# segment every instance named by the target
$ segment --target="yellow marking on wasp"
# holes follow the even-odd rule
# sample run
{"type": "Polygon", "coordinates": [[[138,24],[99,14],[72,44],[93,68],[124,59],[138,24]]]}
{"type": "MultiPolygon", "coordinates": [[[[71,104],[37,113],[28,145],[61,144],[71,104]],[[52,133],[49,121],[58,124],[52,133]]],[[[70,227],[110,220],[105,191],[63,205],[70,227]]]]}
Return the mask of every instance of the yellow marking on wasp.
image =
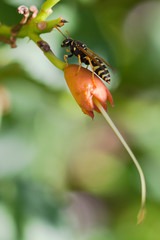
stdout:
{"type": "Polygon", "coordinates": [[[104,73],[104,70],[100,70],[98,73],[99,76],[101,73],[104,73]]]}
{"type": "Polygon", "coordinates": [[[107,74],[104,74],[100,77],[102,77],[102,79],[106,77],[109,78],[105,75],[107,74]]]}
{"type": "Polygon", "coordinates": [[[100,67],[98,66],[94,66],[93,69],[94,67],[94,71],[98,69],[100,67]]]}
{"type": "Polygon", "coordinates": [[[73,48],[75,52],[76,48],[76,47],[73,48]]]}

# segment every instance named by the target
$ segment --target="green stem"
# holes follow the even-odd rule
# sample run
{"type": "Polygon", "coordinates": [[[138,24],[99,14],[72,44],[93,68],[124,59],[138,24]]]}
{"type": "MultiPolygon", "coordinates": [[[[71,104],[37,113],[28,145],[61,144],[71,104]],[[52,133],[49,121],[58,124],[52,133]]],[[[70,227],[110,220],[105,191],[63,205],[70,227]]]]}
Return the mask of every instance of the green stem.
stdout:
{"type": "MultiPolygon", "coordinates": [[[[9,38],[12,36],[12,31],[11,33],[12,27],[4,25],[0,25],[0,36],[6,37],[9,38]]],[[[30,28],[30,25],[24,25],[17,34],[16,37],[17,38],[22,38],[26,37],[30,28]]]]}
{"type": "Polygon", "coordinates": [[[50,51],[43,54],[48,58],[51,63],[61,70],[64,71],[65,66],[66,68],[66,63],[61,61],[61,60],[56,57],[52,51],[50,51]]]}
{"type": "Polygon", "coordinates": [[[127,151],[134,163],[139,173],[141,182],[141,207],[140,211],[138,215],[138,223],[141,223],[143,220],[145,215],[145,211],[146,193],[146,187],[145,178],[142,170],[140,165],[137,160],[130,148],[124,139],[115,125],[109,116],[100,103],[96,98],[94,98],[94,102],[95,104],[103,115],[106,120],[117,136],[127,151]]]}
{"type": "Polygon", "coordinates": [[[10,37],[11,35],[11,27],[4,25],[0,25],[0,34],[1,36],[10,37]]]}
{"type": "MultiPolygon", "coordinates": [[[[45,29],[41,31],[37,29],[39,28],[35,29],[35,27],[33,30],[34,22],[31,23],[31,25],[24,25],[20,31],[17,35],[16,37],[21,38],[28,37],[31,39],[38,45],[37,42],[42,41],[44,42],[39,35],[41,33],[50,32],[54,26],[60,22],[61,20],[61,18],[57,18],[59,19],[52,20],[48,22],[47,21],[47,25],[46,29],[45,29]]],[[[49,60],[53,64],[58,68],[62,70],[64,70],[64,68],[66,65],[66,63],[61,61],[61,60],[57,58],[51,50],[47,52],[43,51],[44,54],[49,60]]],[[[11,31],[11,27],[9,27],[4,25],[0,25],[0,37],[7,37],[8,39],[12,36],[11,31]]],[[[42,50],[41,47],[40,49],[42,50]]]]}
{"type": "Polygon", "coordinates": [[[38,42],[42,42],[42,43],[44,42],[42,38],[38,35],[34,34],[29,34],[30,39],[34,41],[37,45],[43,52],[44,54],[52,64],[58,68],[63,71],[66,65],[66,63],[57,58],[51,50],[47,51],[43,51],[42,49],[38,44],[38,42]]]}
{"type": "MultiPolygon", "coordinates": [[[[52,31],[52,29],[60,23],[61,23],[61,17],[58,18],[50,21],[46,21],[46,28],[42,30],[38,28],[38,23],[33,21],[29,24],[27,26],[27,24],[23,26],[22,27],[18,33],[17,32],[16,38],[23,38],[27,36],[30,31],[34,32],[36,34],[48,33],[52,31]]],[[[11,29],[13,28],[5,25],[0,25],[0,36],[2,36],[10,38],[12,36],[11,29]]]]}
{"type": "Polygon", "coordinates": [[[47,25],[47,27],[48,28],[44,29],[48,31],[46,32],[50,32],[56,25],[57,27],[57,23],[58,25],[61,21],[61,17],[59,17],[59,18],[54,20],[48,21],[46,21],[47,25]]]}
{"type": "Polygon", "coordinates": [[[35,19],[37,21],[42,21],[46,19],[52,12],[51,8],[59,2],[61,0],[45,0],[47,1],[43,4],[39,13],[35,19]]]}
{"type": "Polygon", "coordinates": [[[57,58],[54,54],[50,49],[49,45],[38,36],[42,33],[46,33],[51,31],[55,25],[56,27],[58,23],[62,23],[62,19],[61,17],[57,19],[46,22],[44,21],[46,17],[50,15],[52,11],[51,9],[54,5],[60,1],[61,0],[46,0],[46,1],[42,6],[40,11],[36,18],[32,19],[28,24],[23,25],[17,24],[19,25],[14,26],[14,28],[3,25],[0,25],[0,40],[6,43],[11,43],[10,38],[13,34],[12,31],[18,28],[19,32],[17,30],[17,32],[14,36],[15,40],[17,38],[21,38],[28,37],[34,41],[43,52],[45,56],[49,59],[50,62],[60,69],[63,70],[66,65],[66,63],[57,58]]]}

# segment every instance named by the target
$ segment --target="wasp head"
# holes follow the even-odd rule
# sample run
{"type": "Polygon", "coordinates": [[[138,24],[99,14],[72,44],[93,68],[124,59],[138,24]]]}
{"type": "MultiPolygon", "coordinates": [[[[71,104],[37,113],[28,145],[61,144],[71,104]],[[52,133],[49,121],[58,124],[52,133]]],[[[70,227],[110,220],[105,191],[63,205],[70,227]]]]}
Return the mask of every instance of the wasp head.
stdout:
{"type": "Polygon", "coordinates": [[[67,38],[62,42],[61,47],[67,47],[71,45],[71,43],[73,40],[69,38],[67,38]]]}

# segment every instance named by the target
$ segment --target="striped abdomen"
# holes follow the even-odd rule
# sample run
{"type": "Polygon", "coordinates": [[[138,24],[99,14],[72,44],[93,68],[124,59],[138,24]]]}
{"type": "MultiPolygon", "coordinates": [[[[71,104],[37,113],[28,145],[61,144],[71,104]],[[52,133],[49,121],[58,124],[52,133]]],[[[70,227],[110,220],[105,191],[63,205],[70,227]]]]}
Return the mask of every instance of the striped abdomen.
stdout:
{"type": "Polygon", "coordinates": [[[104,63],[99,58],[95,57],[96,62],[92,60],[92,64],[94,69],[94,72],[105,81],[108,82],[110,82],[110,74],[108,69],[104,63]],[[99,65],[96,63],[97,61],[99,64],[99,65]]]}

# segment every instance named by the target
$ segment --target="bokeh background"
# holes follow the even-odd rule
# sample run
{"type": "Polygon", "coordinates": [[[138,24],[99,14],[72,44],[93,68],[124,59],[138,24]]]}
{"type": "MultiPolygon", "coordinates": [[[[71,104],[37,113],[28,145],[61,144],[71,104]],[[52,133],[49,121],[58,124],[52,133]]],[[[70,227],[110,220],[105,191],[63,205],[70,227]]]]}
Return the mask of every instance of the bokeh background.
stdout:
{"type": "MultiPolygon", "coordinates": [[[[0,101],[4,98],[6,102],[6,114],[2,116],[2,121],[0,131],[0,240],[76,240],[123,240],[158,240],[160,235],[160,72],[160,1],[128,0],[63,0],[54,7],[51,19],[61,16],[70,22],[62,28],[64,34],[68,29],[71,37],[84,42],[91,49],[106,60],[116,69],[117,73],[112,75],[112,81],[109,87],[114,99],[114,108],[108,107],[108,113],[116,124],[136,155],[144,171],[147,184],[147,213],[145,221],[139,226],[136,225],[136,218],[140,205],[140,182],[138,174],[130,158],[119,141],[100,114],[95,114],[95,119],[93,120],[83,114],[68,90],[62,72],[54,67],[45,57],[35,44],[27,39],[17,40],[17,48],[12,49],[7,45],[0,43],[0,101]]],[[[9,25],[17,24],[21,18],[15,10],[20,5],[30,6],[35,4],[39,9],[44,0],[0,0],[0,22],[9,25]]],[[[64,38],[55,30],[50,33],[42,36],[49,44],[58,57],[62,59],[65,51],[59,47],[64,38]]],[[[69,62],[78,63],[77,58],[72,58],[69,62]]]]}

